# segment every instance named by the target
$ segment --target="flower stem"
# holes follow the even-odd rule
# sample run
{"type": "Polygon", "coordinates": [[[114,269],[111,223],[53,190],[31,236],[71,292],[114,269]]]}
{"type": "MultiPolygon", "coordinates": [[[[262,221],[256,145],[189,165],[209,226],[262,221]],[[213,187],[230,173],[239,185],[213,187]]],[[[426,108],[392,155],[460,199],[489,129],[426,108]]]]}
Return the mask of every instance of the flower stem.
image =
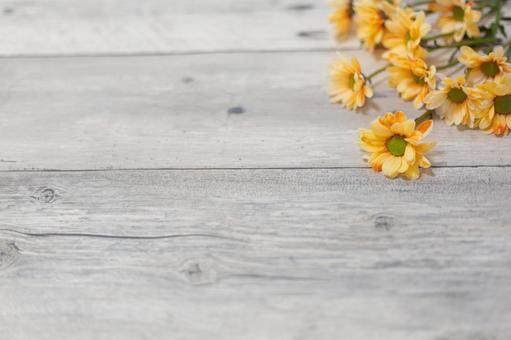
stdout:
{"type": "Polygon", "coordinates": [[[455,60],[456,54],[458,53],[459,49],[455,49],[451,54],[448,61],[450,63],[455,60]]]}
{"type": "Polygon", "coordinates": [[[436,70],[444,70],[452,67],[458,64],[459,62],[458,60],[454,60],[450,62],[444,65],[443,65],[436,67],[436,70]]]}
{"type": "Polygon", "coordinates": [[[472,8],[477,9],[483,9],[487,7],[494,8],[495,8],[495,1],[493,0],[476,0],[475,3],[477,5],[472,8]]]}
{"type": "Polygon", "coordinates": [[[388,67],[392,64],[388,64],[383,67],[373,72],[368,76],[365,78],[369,81],[374,77],[379,74],[385,71],[387,67],[388,67]]]}
{"type": "Polygon", "coordinates": [[[420,124],[425,121],[432,119],[434,112],[434,110],[428,110],[423,114],[415,119],[416,126],[420,124]]]}
{"type": "Polygon", "coordinates": [[[491,9],[491,10],[484,14],[482,16],[480,20],[483,21],[492,16],[495,14],[495,9],[491,9]]]}
{"type": "Polygon", "coordinates": [[[439,38],[450,36],[454,34],[456,32],[448,32],[450,33],[445,33],[429,36],[423,38],[422,41],[428,41],[435,40],[439,38]]]}
{"type": "Polygon", "coordinates": [[[509,40],[502,46],[506,48],[505,50],[505,54],[508,59],[511,59],[511,39],[509,40]]]}
{"type": "Polygon", "coordinates": [[[416,2],[409,5],[409,7],[416,7],[421,5],[425,5],[435,2],[431,0],[422,0],[417,2],[416,2]]]}
{"type": "Polygon", "coordinates": [[[502,14],[502,0],[496,0],[495,8],[496,10],[496,15],[494,23],[491,26],[491,35],[492,37],[496,37],[498,29],[500,25],[500,22],[502,14]]]}
{"type": "Polygon", "coordinates": [[[429,51],[433,51],[441,49],[443,49],[458,48],[466,45],[467,46],[471,46],[494,42],[499,40],[493,37],[488,37],[490,38],[471,39],[463,40],[457,43],[454,43],[449,45],[445,45],[431,46],[425,48],[429,51]]]}

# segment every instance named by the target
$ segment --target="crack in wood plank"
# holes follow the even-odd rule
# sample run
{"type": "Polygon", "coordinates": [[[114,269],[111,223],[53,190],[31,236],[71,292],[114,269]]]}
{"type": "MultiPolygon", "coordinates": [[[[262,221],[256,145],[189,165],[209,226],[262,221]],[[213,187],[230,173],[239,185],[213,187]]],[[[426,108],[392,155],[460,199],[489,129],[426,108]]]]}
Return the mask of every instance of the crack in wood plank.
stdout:
{"type": "Polygon", "coordinates": [[[7,232],[29,237],[40,238],[57,237],[76,238],[74,237],[87,238],[112,239],[127,240],[153,240],[187,238],[212,238],[221,240],[232,241],[243,243],[247,243],[249,241],[215,234],[196,233],[184,234],[156,235],[154,236],[148,235],[115,235],[103,234],[81,233],[63,233],[59,232],[49,233],[45,233],[23,232],[8,228],[1,228],[0,232],[7,232]]]}

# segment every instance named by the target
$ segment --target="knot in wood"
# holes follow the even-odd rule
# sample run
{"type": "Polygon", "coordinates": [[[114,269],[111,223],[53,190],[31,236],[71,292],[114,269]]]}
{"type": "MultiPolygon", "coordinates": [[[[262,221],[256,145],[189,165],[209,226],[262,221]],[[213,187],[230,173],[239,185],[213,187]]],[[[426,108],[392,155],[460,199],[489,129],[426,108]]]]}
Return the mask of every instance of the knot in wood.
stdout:
{"type": "Polygon", "coordinates": [[[0,269],[3,269],[8,267],[14,263],[19,254],[19,249],[16,245],[14,241],[12,241],[4,240],[0,239],[0,269]]]}
{"type": "Polygon", "coordinates": [[[207,260],[202,261],[190,260],[183,263],[179,272],[184,278],[188,282],[193,285],[204,285],[211,284],[217,281],[217,273],[212,264],[211,261],[207,260]]]}
{"type": "Polygon", "coordinates": [[[51,188],[46,187],[38,190],[31,197],[35,200],[41,203],[48,204],[50,204],[56,201],[59,197],[55,190],[51,188]]]}
{"type": "Polygon", "coordinates": [[[390,216],[384,215],[379,215],[375,217],[374,222],[374,227],[379,230],[390,231],[388,230],[392,229],[395,224],[394,218],[390,216]]]}

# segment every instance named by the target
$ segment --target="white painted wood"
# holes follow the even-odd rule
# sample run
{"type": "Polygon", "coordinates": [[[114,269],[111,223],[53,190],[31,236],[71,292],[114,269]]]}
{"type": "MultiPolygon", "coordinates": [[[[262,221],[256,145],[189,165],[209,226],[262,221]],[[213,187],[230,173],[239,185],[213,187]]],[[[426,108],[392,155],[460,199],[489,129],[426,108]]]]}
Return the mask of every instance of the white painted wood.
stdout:
{"type": "Polygon", "coordinates": [[[231,51],[259,51],[329,49],[355,50],[360,48],[360,43],[354,33],[349,39],[335,44],[327,17],[331,11],[324,0],[143,0],[34,0],[30,1],[14,0],[0,0],[0,31],[2,35],[0,46],[0,56],[96,55],[139,54],[162,54],[231,51]]]}
{"type": "Polygon", "coordinates": [[[508,339],[511,335],[511,250],[510,207],[509,198],[511,173],[509,168],[442,168],[425,175],[420,182],[390,181],[366,169],[296,170],[141,171],[0,173],[0,334],[7,339],[230,339],[349,339],[353,340],[508,339]]]}
{"type": "MultiPolygon", "coordinates": [[[[263,0],[143,0],[48,0],[22,1],[0,0],[0,9],[3,13],[0,28],[2,39],[0,46],[0,55],[120,54],[141,53],[175,53],[225,51],[237,51],[305,49],[332,49],[334,45],[328,20],[330,9],[324,1],[281,0],[277,1],[263,0]]],[[[358,48],[360,44],[355,37],[344,44],[344,48],[358,48]]]]}
{"type": "MultiPolygon", "coordinates": [[[[329,11],[323,2],[280,0],[89,0],[0,0],[2,42],[0,51],[0,93],[0,337],[11,340],[266,339],[433,340],[511,339],[510,168],[509,138],[496,138],[473,131],[459,131],[438,121],[432,137],[441,143],[431,159],[438,168],[428,171],[419,182],[389,181],[365,168],[356,143],[356,130],[369,124],[376,115],[401,108],[418,115],[380,82],[377,97],[365,112],[353,113],[327,103],[327,65],[334,54],[326,17],[329,11]],[[143,168],[177,168],[172,171],[96,171],[103,169],[139,169],[143,168]],[[232,170],[204,168],[311,168],[319,169],[232,170]],[[61,172],[20,171],[32,169],[74,170],[61,172]],[[114,55],[157,54],[144,57],[114,55]]],[[[349,55],[357,55],[368,73],[382,64],[358,49],[356,38],[339,46],[349,55]]]]}
{"type": "MultiPolygon", "coordinates": [[[[376,86],[377,96],[366,109],[366,113],[349,111],[329,103],[327,67],[334,55],[327,52],[301,53],[223,54],[187,56],[23,59],[2,59],[0,71],[0,170],[39,169],[177,168],[227,167],[339,167],[366,166],[357,144],[357,129],[368,126],[378,114],[399,109],[405,110],[413,117],[421,113],[407,103],[403,103],[383,81],[376,86]]],[[[430,139],[440,141],[437,150],[432,156],[436,166],[511,165],[510,139],[484,135],[478,131],[461,131],[438,121],[430,139]]],[[[362,62],[368,73],[382,64],[363,52],[355,52],[362,62]]]]}

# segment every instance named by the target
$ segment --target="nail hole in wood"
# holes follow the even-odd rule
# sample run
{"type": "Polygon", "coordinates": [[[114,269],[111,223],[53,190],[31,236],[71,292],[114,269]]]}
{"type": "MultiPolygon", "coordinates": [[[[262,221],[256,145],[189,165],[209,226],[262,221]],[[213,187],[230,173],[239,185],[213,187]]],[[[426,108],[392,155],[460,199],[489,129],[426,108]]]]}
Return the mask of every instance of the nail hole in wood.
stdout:
{"type": "Polygon", "coordinates": [[[297,33],[297,36],[303,38],[308,39],[312,39],[319,40],[323,39],[327,37],[327,33],[323,30],[312,30],[308,31],[301,31],[297,33]]]}
{"type": "Polygon", "coordinates": [[[314,5],[310,4],[296,4],[288,7],[289,10],[294,11],[303,11],[310,10],[314,8],[314,5]]]}
{"type": "Polygon", "coordinates": [[[228,113],[231,114],[242,114],[246,112],[244,108],[240,106],[235,106],[237,107],[232,107],[228,109],[228,113]]]}

